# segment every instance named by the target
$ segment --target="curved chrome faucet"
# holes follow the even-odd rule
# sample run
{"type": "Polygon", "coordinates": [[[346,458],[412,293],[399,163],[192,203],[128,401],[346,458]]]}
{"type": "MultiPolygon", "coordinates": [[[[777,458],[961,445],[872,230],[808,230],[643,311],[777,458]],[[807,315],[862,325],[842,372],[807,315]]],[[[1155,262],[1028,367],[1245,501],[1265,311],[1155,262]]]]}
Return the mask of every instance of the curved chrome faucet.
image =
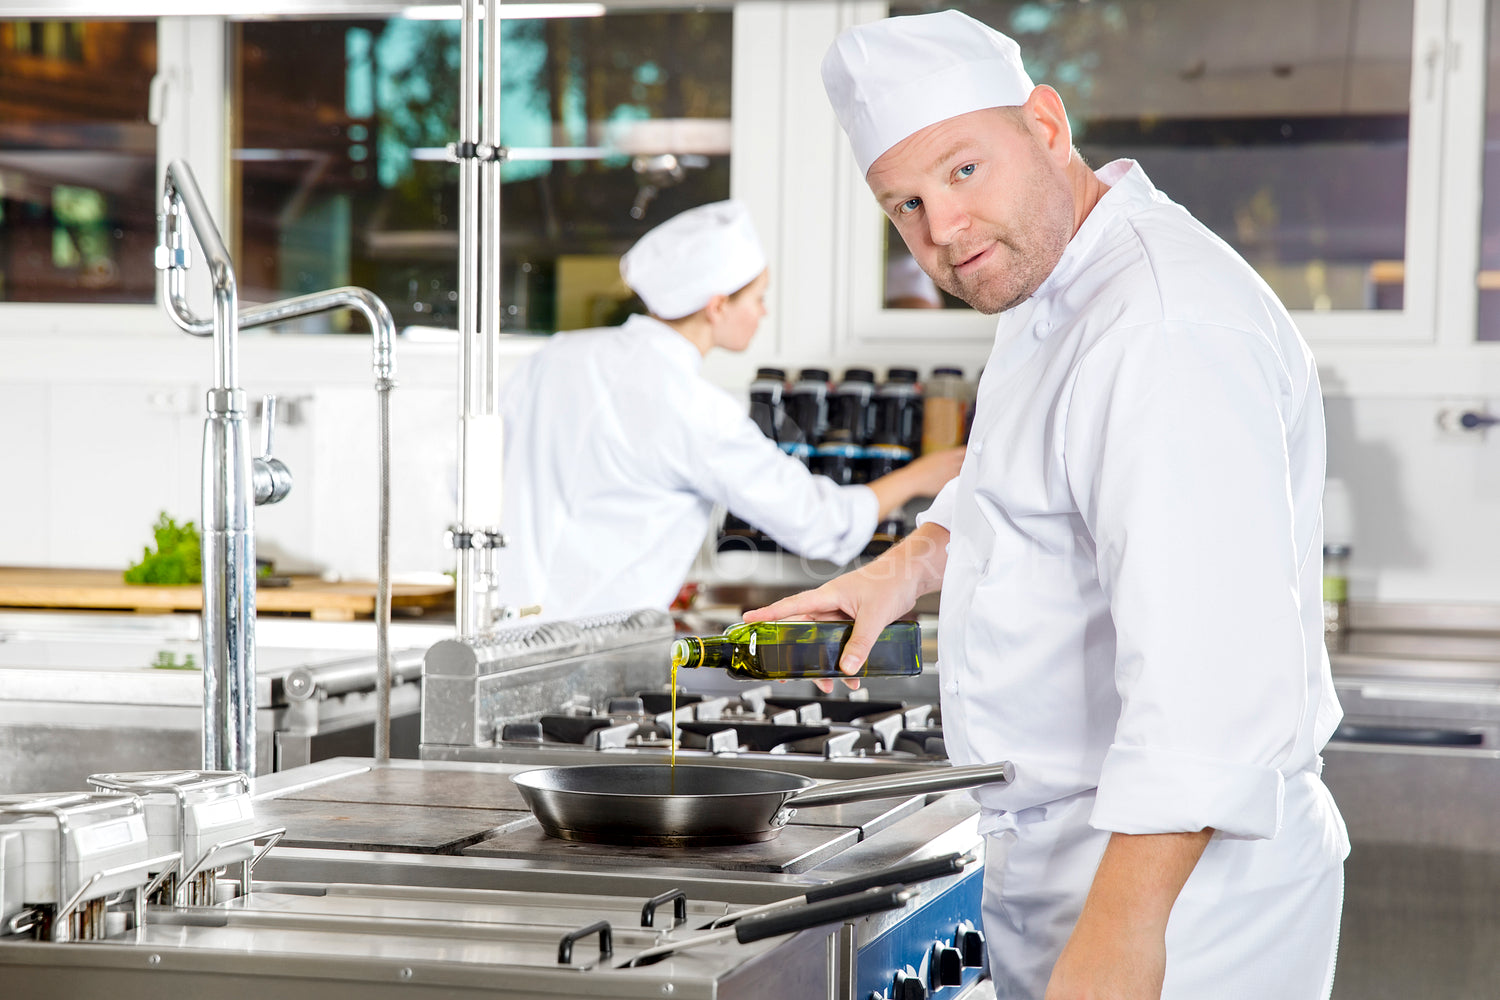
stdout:
{"type": "Polygon", "coordinates": [[[262,457],[250,458],[243,392],[238,383],[238,330],[347,307],[360,312],[371,326],[380,433],[380,485],[377,600],[377,712],[375,757],[389,757],[391,663],[388,638],[390,615],[389,544],[390,523],[389,392],[394,386],[394,321],[383,301],[364,288],[345,287],[290,298],[240,311],[233,265],[188,164],[176,159],[165,172],[155,257],[160,301],[175,324],[190,335],[214,337],[215,383],[208,393],[203,458],[202,512],[204,732],[204,769],[256,772],[254,634],[256,578],[252,506],[281,499],[290,488],[290,473],[270,452],[275,398],[267,398],[262,457]],[[185,296],[189,252],[182,225],[183,213],[205,254],[213,288],[213,317],[205,319],[193,315],[185,296]]]}

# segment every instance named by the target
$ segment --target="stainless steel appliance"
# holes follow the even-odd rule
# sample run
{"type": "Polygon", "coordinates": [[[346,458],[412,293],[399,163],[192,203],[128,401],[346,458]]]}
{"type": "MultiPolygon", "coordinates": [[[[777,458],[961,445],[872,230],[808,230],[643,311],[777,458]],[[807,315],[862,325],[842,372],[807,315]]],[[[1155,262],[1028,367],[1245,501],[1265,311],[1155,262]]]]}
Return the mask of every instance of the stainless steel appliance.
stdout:
{"type": "MultiPolygon", "coordinates": [[[[257,813],[266,822],[288,828],[283,844],[261,863],[263,877],[310,883],[354,882],[429,887],[457,886],[555,891],[620,892],[633,895],[638,909],[648,898],[681,890],[690,901],[705,899],[752,906],[796,895],[827,882],[955,852],[983,852],[973,802],[962,794],[900,795],[876,801],[800,809],[774,840],[697,849],[656,846],[619,846],[554,839],[540,830],[508,776],[529,768],[530,764],[447,761],[391,761],[385,765],[355,759],[326,761],[261,779],[257,813]]],[[[952,951],[975,933],[960,934],[961,923],[977,924],[983,870],[977,863],[961,874],[922,886],[922,896],[901,910],[844,929],[829,960],[838,998],[890,994],[898,971],[914,978],[948,975],[924,987],[941,997],[961,996],[979,980],[983,959],[970,943],[970,965],[952,968],[952,951]]],[[[786,769],[796,757],[766,755],[761,764],[786,769]]]]}
{"type": "MultiPolygon", "coordinates": [[[[517,764],[367,760],[327,761],[257,779],[255,822],[285,824],[287,837],[261,861],[251,892],[213,906],[153,906],[146,920],[117,926],[85,947],[0,931],[0,980],[31,995],[160,995],[163,990],[229,997],[501,996],[858,997],[930,995],[955,998],[979,995],[983,938],[971,927],[983,878],[979,864],[918,885],[900,908],[740,945],[731,936],[633,968],[623,967],[631,955],[696,938],[707,923],[750,907],[796,898],[831,881],[977,848],[972,804],[958,796],[910,797],[805,810],[775,843],[693,852],[575,844],[539,836],[508,777],[517,764]]],[[[141,881],[162,860],[131,857],[141,881]]],[[[146,828],[140,827],[136,853],[145,855],[146,828]]]]}
{"type": "Polygon", "coordinates": [[[1355,604],[1350,608],[1349,652],[1332,655],[1336,688],[1345,711],[1345,721],[1325,751],[1324,778],[1346,820],[1353,847],[1346,866],[1346,894],[1334,1000],[1406,1000],[1413,997],[1440,997],[1444,1000],[1487,1000],[1495,995],[1500,972],[1500,840],[1495,821],[1500,812],[1500,610],[1491,607],[1355,604]]]}
{"type": "MultiPolygon", "coordinates": [[[[197,669],[160,669],[163,658],[181,667],[199,652],[200,626],[197,616],[109,616],[37,612],[0,613],[0,792],[31,792],[83,788],[89,774],[112,771],[199,767],[202,756],[203,677],[197,669]]],[[[258,768],[264,773],[334,756],[372,752],[377,714],[378,657],[342,649],[263,643],[258,652],[255,692],[258,768]]],[[[390,693],[394,753],[407,757],[417,756],[423,648],[406,648],[393,653],[395,683],[390,693]]]]}
{"type": "MultiPolygon", "coordinates": [[[[921,697],[936,685],[908,681],[825,698],[810,684],[728,685],[712,670],[680,677],[701,689],[680,693],[674,713],[668,685],[672,621],[660,612],[644,611],[566,622],[513,624],[478,639],[443,641],[429,650],[424,668],[421,765],[397,762],[373,772],[357,761],[341,762],[358,773],[328,778],[262,801],[272,821],[289,826],[287,846],[268,858],[269,871],[308,880],[352,878],[348,854],[332,869],[335,851],[379,852],[388,859],[420,851],[488,861],[505,869],[619,873],[651,894],[679,889],[756,904],[772,894],[947,851],[983,851],[974,801],[961,792],[801,810],[773,841],[704,850],[589,844],[552,839],[535,825],[515,789],[492,778],[534,766],[608,761],[664,763],[676,731],[679,763],[772,769],[828,780],[947,767],[936,700],[921,697]],[[389,806],[417,804],[409,817],[392,823],[389,806]],[[470,807],[484,801],[493,814],[478,819],[470,807]],[[353,803],[384,806],[367,813],[353,803]]],[[[931,886],[932,902],[864,923],[848,934],[839,968],[839,997],[914,995],[917,984],[943,997],[974,989],[983,965],[952,966],[959,944],[976,964],[982,871],[976,866],[964,876],[931,886]]],[[[406,879],[425,866],[410,864],[390,878],[406,879]]],[[[297,771],[272,777],[276,785],[300,780],[297,771]]],[[[302,773],[339,767],[331,760],[302,773]]]]}
{"type": "Polygon", "coordinates": [[[155,913],[143,928],[88,945],[0,941],[0,966],[8,989],[27,996],[102,996],[139,998],[175,995],[257,1000],[269,996],[294,1000],[364,1000],[389,997],[430,1000],[464,997],[737,998],[779,996],[815,999],[837,996],[828,958],[838,942],[836,925],[749,942],[727,941],[674,953],[657,963],[635,968],[622,967],[631,956],[669,940],[691,937],[681,926],[697,926],[726,910],[722,902],[696,900],[683,906],[684,924],[668,931],[676,916],[669,903],[654,926],[642,926],[640,900],[606,893],[332,885],[314,891],[302,884],[263,884],[252,894],[215,908],[155,913]]]}
{"type": "Polygon", "coordinates": [[[972,998],[985,994],[983,939],[979,924],[982,864],[922,883],[900,908],[750,944],[716,942],[635,968],[618,968],[628,955],[688,936],[715,917],[805,895],[838,880],[956,854],[983,857],[975,802],[964,793],[898,794],[885,799],[799,809],[773,840],[702,849],[581,843],[548,837],[529,813],[508,775],[545,763],[666,762],[671,730],[702,742],[678,752],[678,762],[777,770],[821,779],[944,769],[939,715],[930,704],[879,697],[818,699],[810,685],[739,688],[734,695],[697,692],[682,696],[674,716],[665,685],[672,626],[664,614],[644,612],[571,622],[513,625],[475,641],[437,643],[425,658],[422,760],[329,759],[255,780],[255,820],[287,831],[260,863],[250,894],[209,908],[151,909],[146,924],[87,947],[0,939],[0,973],[7,983],[42,992],[157,994],[166,987],[229,996],[465,996],[739,996],[972,998]],[[674,909],[681,897],[687,919],[641,928],[644,908],[674,909]],[[601,955],[599,920],[608,921],[613,955],[601,955]],[[558,962],[565,936],[571,961],[558,962]]]}
{"type": "Polygon", "coordinates": [[[28,935],[52,942],[103,939],[111,930],[110,906],[129,897],[129,907],[116,910],[121,930],[131,918],[135,927],[142,923],[146,900],[160,879],[152,874],[170,870],[180,857],[180,850],[152,856],[143,803],[134,796],[106,793],[56,793],[36,796],[0,796],[0,935],[28,935]]]}

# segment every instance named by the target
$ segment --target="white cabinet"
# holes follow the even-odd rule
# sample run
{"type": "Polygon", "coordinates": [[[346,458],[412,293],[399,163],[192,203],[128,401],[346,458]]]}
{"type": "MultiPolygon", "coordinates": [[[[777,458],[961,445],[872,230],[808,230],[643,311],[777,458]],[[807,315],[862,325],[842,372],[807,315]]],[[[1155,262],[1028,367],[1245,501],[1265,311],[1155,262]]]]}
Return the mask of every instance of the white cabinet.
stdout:
{"type": "Polygon", "coordinates": [[[0,420],[9,430],[0,443],[0,461],[15,475],[0,528],[0,564],[126,568],[152,540],[151,527],[163,509],[180,522],[197,519],[200,423],[194,412],[201,406],[201,389],[191,384],[133,384],[57,381],[7,384],[0,388],[0,420]]]}
{"type": "Polygon", "coordinates": [[[0,466],[5,495],[0,523],[0,564],[21,565],[42,565],[48,561],[48,519],[51,502],[51,486],[47,473],[49,455],[51,451],[48,415],[49,388],[44,385],[8,382],[0,382],[0,466]]]}

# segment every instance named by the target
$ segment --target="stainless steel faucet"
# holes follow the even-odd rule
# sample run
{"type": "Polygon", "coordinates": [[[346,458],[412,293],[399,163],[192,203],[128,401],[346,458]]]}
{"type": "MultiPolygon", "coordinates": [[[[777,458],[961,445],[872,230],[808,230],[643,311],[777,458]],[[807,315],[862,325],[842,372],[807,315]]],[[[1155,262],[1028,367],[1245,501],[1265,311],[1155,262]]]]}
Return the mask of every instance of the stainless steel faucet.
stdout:
{"type": "Polygon", "coordinates": [[[263,456],[250,458],[243,391],[238,384],[238,330],[346,307],[360,312],[371,326],[380,433],[380,489],[376,618],[378,671],[375,757],[389,758],[391,666],[388,637],[390,614],[389,545],[389,392],[394,386],[394,322],[385,304],[367,289],[343,287],[240,310],[233,265],[189,166],[180,160],[171,162],[165,173],[155,258],[160,301],[175,324],[190,335],[214,337],[215,381],[208,393],[203,458],[201,530],[202,534],[204,726],[204,770],[256,772],[254,635],[256,578],[253,506],[281,500],[291,488],[290,472],[271,454],[275,400],[267,396],[263,426],[263,456]],[[191,264],[182,224],[183,213],[205,254],[213,289],[213,317],[195,317],[185,299],[186,268],[191,264]]]}

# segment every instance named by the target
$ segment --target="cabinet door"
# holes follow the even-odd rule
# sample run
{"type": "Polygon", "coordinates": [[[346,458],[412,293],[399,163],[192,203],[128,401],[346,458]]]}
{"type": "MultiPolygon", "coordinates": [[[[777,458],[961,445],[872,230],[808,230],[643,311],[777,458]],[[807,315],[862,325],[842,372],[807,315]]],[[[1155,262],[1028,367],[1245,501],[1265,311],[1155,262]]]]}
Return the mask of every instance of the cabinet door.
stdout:
{"type": "Polygon", "coordinates": [[[0,518],[0,565],[42,565],[48,561],[48,525],[51,491],[48,468],[50,454],[49,387],[43,384],[27,383],[0,383],[0,466],[6,484],[5,516],[0,518]]]}
{"type": "Polygon", "coordinates": [[[137,385],[55,382],[48,387],[47,424],[50,428],[45,466],[49,500],[46,524],[47,563],[53,566],[123,568],[140,558],[143,548],[152,542],[152,526],[163,510],[179,522],[199,520],[199,477],[204,393],[196,386],[181,384],[137,385]]]}

